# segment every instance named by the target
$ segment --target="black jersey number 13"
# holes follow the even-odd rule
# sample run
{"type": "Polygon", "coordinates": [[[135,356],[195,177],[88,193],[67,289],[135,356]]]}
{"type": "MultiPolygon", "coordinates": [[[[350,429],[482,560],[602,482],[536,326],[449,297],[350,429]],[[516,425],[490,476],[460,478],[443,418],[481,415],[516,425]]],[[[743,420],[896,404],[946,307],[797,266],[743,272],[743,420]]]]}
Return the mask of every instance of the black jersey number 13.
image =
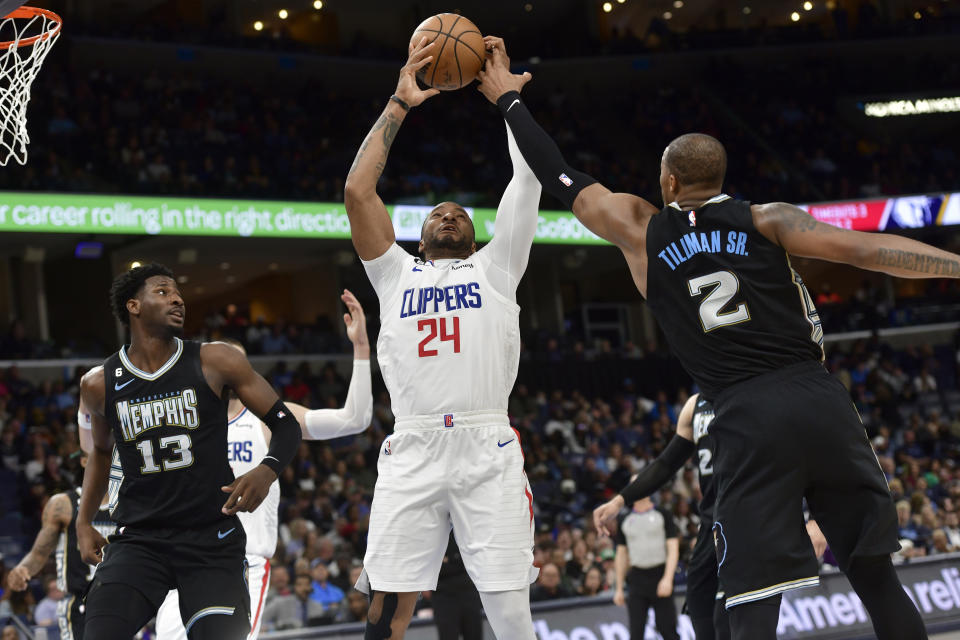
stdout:
{"type": "Polygon", "coordinates": [[[735,295],[739,292],[739,281],[734,273],[727,271],[719,271],[707,275],[689,279],[687,283],[689,292],[692,297],[704,296],[699,307],[700,322],[705,333],[721,327],[747,322],[751,319],[750,312],[745,302],[737,303],[735,309],[723,311],[730,304],[735,295]]]}
{"type": "MultiPolygon", "coordinates": [[[[168,459],[161,459],[162,470],[168,471],[188,467],[193,464],[193,455],[190,448],[192,443],[188,434],[178,434],[176,435],[163,437],[158,440],[158,447],[161,452],[165,449],[172,448],[172,457],[168,459]]],[[[155,457],[154,442],[148,438],[141,441],[136,445],[142,455],[143,463],[141,474],[155,473],[161,471],[161,467],[155,457]]]]}

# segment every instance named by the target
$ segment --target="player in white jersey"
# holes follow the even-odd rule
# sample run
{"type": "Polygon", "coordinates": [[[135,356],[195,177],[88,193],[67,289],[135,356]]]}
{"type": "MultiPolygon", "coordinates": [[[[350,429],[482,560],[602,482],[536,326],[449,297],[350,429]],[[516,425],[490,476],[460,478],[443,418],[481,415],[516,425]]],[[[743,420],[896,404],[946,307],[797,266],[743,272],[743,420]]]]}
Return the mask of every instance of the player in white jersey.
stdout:
{"type": "MultiPolygon", "coordinates": [[[[350,312],[344,316],[348,336],[354,346],[353,372],[344,407],[340,409],[325,409],[311,410],[291,402],[285,403],[300,423],[304,440],[324,440],[356,434],[367,428],[372,418],[372,398],[370,364],[370,349],[363,310],[351,292],[345,290],[342,299],[350,312]]],[[[266,593],[270,579],[270,559],[276,550],[280,491],[278,481],[274,481],[264,502],[252,513],[238,513],[247,537],[246,550],[251,607],[251,630],[248,640],[258,638],[266,593]]],[[[234,474],[238,477],[255,467],[268,451],[270,430],[233,395],[228,408],[228,459],[234,474]]],[[[157,640],[186,640],[187,636],[181,617],[177,590],[171,590],[158,611],[156,623],[157,640]]],[[[235,347],[244,350],[237,342],[235,347]]]]}
{"type": "Polygon", "coordinates": [[[538,575],[533,565],[533,501],[524,471],[521,445],[507,418],[507,399],[515,380],[519,358],[519,310],[515,292],[526,266],[537,223],[540,185],[523,160],[508,129],[507,140],[514,173],[498,208],[493,240],[477,252],[473,223],[464,208],[450,201],[435,206],[422,225],[419,260],[397,245],[391,219],[375,189],[391,145],[407,111],[438,92],[418,89],[414,73],[432,60],[433,47],[422,42],[412,48],[395,92],[359,150],[345,186],[345,202],[355,246],[380,301],[381,328],[378,340],[378,359],[396,417],[395,432],[382,443],[362,577],[358,588],[369,589],[372,596],[365,639],[403,639],[419,591],[435,589],[451,526],[468,572],[478,589],[489,621],[498,639],[534,639],[529,603],[529,585],[538,575]]]}

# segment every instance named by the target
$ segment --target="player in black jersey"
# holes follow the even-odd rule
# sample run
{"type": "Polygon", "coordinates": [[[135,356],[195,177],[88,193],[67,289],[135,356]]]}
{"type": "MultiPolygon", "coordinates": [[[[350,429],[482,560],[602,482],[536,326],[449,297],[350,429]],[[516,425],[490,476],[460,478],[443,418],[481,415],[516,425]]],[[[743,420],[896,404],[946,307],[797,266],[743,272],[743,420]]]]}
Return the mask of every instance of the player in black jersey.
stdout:
{"type": "Polygon", "coordinates": [[[300,427],[269,384],[253,370],[241,352],[223,343],[200,344],[181,340],[186,308],[171,271],[154,263],[118,275],[110,292],[116,317],[130,327],[131,342],[86,375],[81,382],[81,402],[91,414],[93,444],[77,520],[78,545],[85,561],[99,566],[87,596],[85,636],[99,640],[128,640],[154,615],[169,590],[179,590],[181,615],[190,640],[230,640],[246,638],[250,628],[250,605],[245,573],[245,535],[236,512],[256,510],[280,471],[292,458],[300,442],[300,427]],[[227,447],[226,389],[230,388],[272,431],[269,450],[259,466],[235,480],[224,454],[227,447]],[[108,543],[90,523],[106,489],[114,441],[124,476],[113,516],[119,527],[108,543]]]}
{"type": "MultiPolygon", "coordinates": [[[[52,495],[43,509],[41,528],[30,551],[8,574],[8,587],[15,591],[22,591],[27,588],[29,580],[43,568],[52,552],[56,551],[57,586],[64,594],[64,598],[58,603],[57,616],[61,640],[83,640],[83,598],[96,567],[84,563],[77,547],[76,518],[80,489],[52,495]]],[[[100,534],[106,536],[113,533],[115,525],[110,517],[106,495],[93,519],[93,525],[100,534]]],[[[81,463],[84,467],[87,461],[84,454],[81,463]]]]}
{"type": "Polygon", "coordinates": [[[732,199],[722,193],[727,157],[721,144],[710,136],[692,133],[676,139],[664,150],[660,174],[663,210],[632,194],[612,193],[591,177],[572,169],[524,105],[519,92],[531,75],[511,75],[501,39],[487,38],[492,53],[481,76],[480,91],[501,110],[515,136],[519,148],[545,190],[564,202],[588,229],[621,248],[638,290],[646,299],[676,355],[717,411],[715,471],[717,490],[715,535],[721,582],[725,588],[734,639],[766,640],[775,638],[781,592],[818,583],[818,565],[805,535],[799,507],[804,496],[838,561],[869,612],[879,640],[913,640],[927,637],[919,612],[903,591],[889,554],[899,548],[894,507],[884,478],[847,390],[822,367],[822,332],[816,311],[799,276],[790,267],[789,254],[844,263],[901,277],[960,277],[960,256],[899,236],[846,231],[817,221],[803,210],[785,203],[758,205],[732,199]]]}
{"type": "MultiPolygon", "coordinates": [[[[713,479],[713,465],[714,447],[710,430],[715,414],[712,404],[697,393],[687,400],[678,417],[676,434],[664,450],[653,462],[642,469],[635,479],[616,496],[594,510],[593,519],[596,530],[604,535],[611,535],[606,523],[614,519],[626,505],[651,495],[671,480],[693,454],[696,458],[701,496],[698,512],[701,521],[697,539],[687,569],[686,609],[694,628],[697,640],[730,640],[730,628],[724,595],[717,578],[718,567],[712,530],[716,489],[713,479]]],[[[807,523],[807,531],[817,557],[822,556],[826,547],[826,542],[815,521],[810,519],[807,523]]]]}

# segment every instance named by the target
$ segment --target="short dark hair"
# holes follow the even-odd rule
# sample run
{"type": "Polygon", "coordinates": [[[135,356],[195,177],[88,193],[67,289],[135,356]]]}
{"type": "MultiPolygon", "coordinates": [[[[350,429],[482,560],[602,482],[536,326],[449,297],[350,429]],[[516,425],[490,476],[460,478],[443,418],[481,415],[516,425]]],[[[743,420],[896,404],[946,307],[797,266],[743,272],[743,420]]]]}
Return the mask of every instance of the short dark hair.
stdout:
{"type": "Polygon", "coordinates": [[[668,171],[675,176],[680,184],[686,186],[697,185],[722,186],[725,175],[727,161],[724,146],[715,138],[703,133],[692,133],[683,135],[673,140],[666,149],[665,162],[668,171]]]}
{"type": "Polygon", "coordinates": [[[174,279],[174,273],[164,265],[156,263],[152,263],[136,267],[118,275],[113,281],[110,291],[110,301],[114,316],[126,326],[130,325],[129,313],[126,307],[127,301],[137,296],[147,279],[154,276],[164,276],[174,279]]]}

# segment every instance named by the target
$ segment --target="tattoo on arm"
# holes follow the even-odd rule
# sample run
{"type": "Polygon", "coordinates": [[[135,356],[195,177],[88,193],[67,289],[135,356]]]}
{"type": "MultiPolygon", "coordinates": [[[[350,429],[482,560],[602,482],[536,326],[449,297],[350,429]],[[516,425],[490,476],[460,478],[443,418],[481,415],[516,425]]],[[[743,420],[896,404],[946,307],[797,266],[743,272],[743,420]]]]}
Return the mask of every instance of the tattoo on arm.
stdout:
{"type": "Polygon", "coordinates": [[[52,498],[45,508],[42,517],[42,527],[30,551],[22,562],[33,575],[40,571],[55,548],[60,534],[64,527],[64,523],[68,523],[70,519],[70,501],[62,496],[52,498]]]}
{"type": "Polygon", "coordinates": [[[384,113],[376,122],[364,140],[348,173],[348,178],[356,171],[370,144],[376,134],[382,129],[382,134],[383,150],[380,158],[375,166],[375,181],[377,181],[384,170],[388,153],[400,127],[401,122],[395,115],[384,113]]]}
{"type": "Polygon", "coordinates": [[[830,233],[836,232],[842,229],[829,224],[819,222],[816,218],[799,208],[788,204],[784,204],[778,207],[778,211],[784,228],[790,231],[805,232],[830,233]]]}
{"type": "Polygon", "coordinates": [[[916,252],[897,249],[879,248],[877,255],[877,264],[881,266],[893,267],[916,272],[949,277],[960,277],[960,262],[954,259],[940,257],[916,252]]]}

